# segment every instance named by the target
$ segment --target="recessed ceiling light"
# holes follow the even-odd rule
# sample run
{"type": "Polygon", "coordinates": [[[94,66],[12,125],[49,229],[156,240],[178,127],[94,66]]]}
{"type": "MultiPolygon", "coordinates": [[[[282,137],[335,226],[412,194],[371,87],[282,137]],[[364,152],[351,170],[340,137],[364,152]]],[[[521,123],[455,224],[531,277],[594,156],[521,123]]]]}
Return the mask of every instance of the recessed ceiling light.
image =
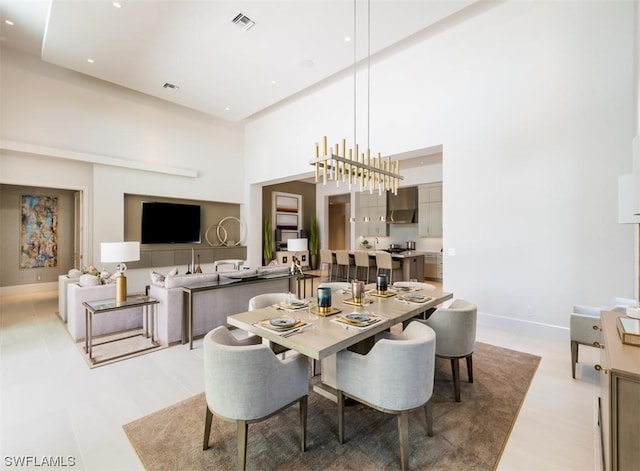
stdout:
{"type": "Polygon", "coordinates": [[[88,58],[87,61],[88,62],[93,64],[95,62],[94,59],[90,58],[88,58]]]}
{"type": "Polygon", "coordinates": [[[115,8],[122,8],[122,4],[121,3],[117,1],[113,1],[112,4],[115,8]]]}
{"type": "Polygon", "coordinates": [[[224,107],[225,111],[229,111],[232,109],[229,107],[225,107],[225,109],[224,107]]]}
{"type": "Polygon", "coordinates": [[[314,66],[314,62],[311,60],[305,59],[300,62],[300,66],[304,68],[311,68],[314,66]]]}
{"type": "Polygon", "coordinates": [[[349,36],[345,36],[344,39],[345,42],[349,42],[351,41],[351,37],[349,36]]]}
{"type": "Polygon", "coordinates": [[[8,25],[13,26],[14,24],[14,22],[8,19],[4,21],[6,22],[5,23],[8,25]]]}
{"type": "Polygon", "coordinates": [[[272,80],[271,83],[271,84],[275,84],[278,82],[276,80],[272,80]]]}

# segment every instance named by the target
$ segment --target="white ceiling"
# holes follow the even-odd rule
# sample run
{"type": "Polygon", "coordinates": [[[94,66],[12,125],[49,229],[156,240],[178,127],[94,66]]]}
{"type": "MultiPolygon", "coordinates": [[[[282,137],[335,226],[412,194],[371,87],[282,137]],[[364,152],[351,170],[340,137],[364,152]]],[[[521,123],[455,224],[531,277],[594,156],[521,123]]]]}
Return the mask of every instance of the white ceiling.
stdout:
{"type": "MultiPolygon", "coordinates": [[[[240,121],[341,72],[352,69],[354,61],[354,42],[345,42],[345,36],[354,36],[354,0],[118,0],[122,8],[116,8],[111,0],[0,0],[0,47],[17,49],[40,57],[45,61],[230,121],[240,121]],[[231,21],[240,12],[256,22],[247,32],[231,21]],[[178,86],[180,90],[169,90],[162,87],[167,82],[178,86]],[[5,20],[14,21],[12,27],[5,20]]],[[[371,0],[370,55],[393,47],[479,0],[371,0]]],[[[359,60],[367,58],[367,1],[357,0],[356,42],[359,60]]]]}

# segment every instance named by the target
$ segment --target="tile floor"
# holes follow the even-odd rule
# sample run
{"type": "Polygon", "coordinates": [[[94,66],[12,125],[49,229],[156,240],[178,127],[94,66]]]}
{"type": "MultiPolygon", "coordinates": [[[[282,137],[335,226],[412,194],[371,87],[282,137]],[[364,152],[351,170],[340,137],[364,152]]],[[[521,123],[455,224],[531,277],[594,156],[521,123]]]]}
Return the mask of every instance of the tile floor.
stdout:
{"type": "MultiPolygon", "coordinates": [[[[89,370],[57,314],[57,293],[53,291],[26,295],[0,296],[0,451],[3,469],[14,467],[17,457],[28,456],[40,461],[47,456],[72,457],[76,470],[134,470],[143,468],[122,429],[122,425],[203,391],[201,340],[191,352],[184,346],[177,346],[117,363],[89,370]]],[[[578,379],[571,380],[569,342],[553,341],[479,326],[477,340],[539,355],[542,360],[500,461],[498,470],[599,470],[598,433],[596,424],[597,376],[592,367],[597,358],[595,349],[581,347],[581,363],[578,368],[578,379]]],[[[32,465],[19,469],[42,469],[32,465]]]]}

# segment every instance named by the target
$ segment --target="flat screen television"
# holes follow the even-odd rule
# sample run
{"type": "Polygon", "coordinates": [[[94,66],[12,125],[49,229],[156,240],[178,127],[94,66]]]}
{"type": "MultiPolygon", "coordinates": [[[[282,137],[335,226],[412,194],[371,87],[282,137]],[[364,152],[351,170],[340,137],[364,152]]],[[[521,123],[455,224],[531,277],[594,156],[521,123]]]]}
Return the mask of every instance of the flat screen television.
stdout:
{"type": "Polygon", "coordinates": [[[201,209],[198,205],[143,201],[141,211],[141,244],[148,244],[201,243],[201,209]]]}

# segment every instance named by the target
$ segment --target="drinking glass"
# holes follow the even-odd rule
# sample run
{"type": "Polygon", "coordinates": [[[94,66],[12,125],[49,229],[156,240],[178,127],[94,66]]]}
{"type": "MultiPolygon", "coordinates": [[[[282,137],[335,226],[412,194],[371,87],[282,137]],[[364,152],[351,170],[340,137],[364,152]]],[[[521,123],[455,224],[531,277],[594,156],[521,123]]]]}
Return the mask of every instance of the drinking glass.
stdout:
{"type": "Polygon", "coordinates": [[[414,279],[410,279],[410,285],[411,291],[416,291],[417,289],[417,279],[413,278],[414,279]]]}

